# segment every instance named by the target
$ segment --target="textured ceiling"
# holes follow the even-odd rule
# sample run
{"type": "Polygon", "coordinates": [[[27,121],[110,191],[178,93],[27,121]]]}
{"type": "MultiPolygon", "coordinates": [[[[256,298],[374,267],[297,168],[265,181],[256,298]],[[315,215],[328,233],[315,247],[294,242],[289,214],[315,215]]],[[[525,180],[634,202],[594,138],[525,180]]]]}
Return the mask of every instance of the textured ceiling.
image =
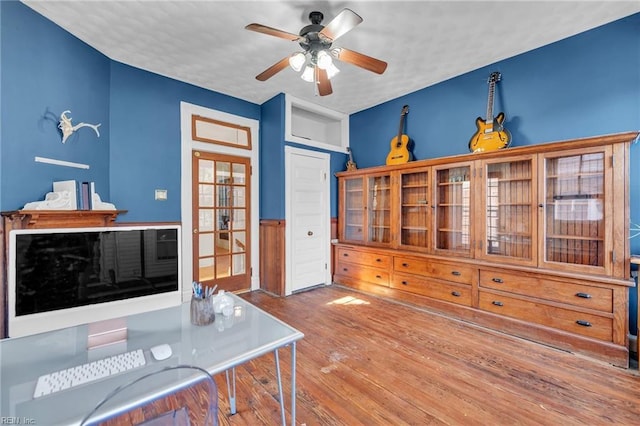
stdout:
{"type": "Polygon", "coordinates": [[[567,37],[640,11],[640,1],[389,1],[178,1],[46,1],[24,0],[25,4],[46,17],[113,60],[255,103],[260,104],[281,92],[346,113],[353,113],[481,67],[567,37]],[[332,79],[333,94],[325,97],[315,96],[312,84],[305,82],[289,67],[265,82],[256,81],[255,76],[299,48],[298,43],[245,30],[246,25],[254,22],[296,34],[308,23],[309,11],[318,10],[324,14],[325,25],[346,6],[358,13],[365,21],[333,43],[335,47],[344,47],[389,62],[384,75],[378,75],[346,63],[335,61],[341,72],[332,79]]]}

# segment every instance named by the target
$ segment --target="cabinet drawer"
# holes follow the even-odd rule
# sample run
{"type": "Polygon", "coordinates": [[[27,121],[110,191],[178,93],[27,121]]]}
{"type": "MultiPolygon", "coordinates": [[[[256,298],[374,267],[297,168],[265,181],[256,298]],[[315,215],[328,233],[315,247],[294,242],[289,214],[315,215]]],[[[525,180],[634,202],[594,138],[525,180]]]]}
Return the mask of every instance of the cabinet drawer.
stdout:
{"type": "Polygon", "coordinates": [[[531,322],[606,341],[613,341],[613,320],[610,318],[547,305],[543,303],[528,301],[488,292],[480,291],[479,304],[480,309],[498,314],[531,322]]]}
{"type": "Polygon", "coordinates": [[[345,261],[350,263],[354,263],[367,266],[371,266],[388,270],[391,265],[391,256],[372,252],[366,252],[343,248],[338,248],[337,261],[345,261]]]}
{"type": "Polygon", "coordinates": [[[471,286],[443,282],[436,280],[419,277],[412,275],[399,273],[395,273],[391,282],[391,287],[401,290],[455,303],[470,306],[471,304],[471,286]]]}
{"type": "Polygon", "coordinates": [[[435,261],[427,259],[405,258],[396,256],[394,259],[394,271],[408,273],[417,274],[429,277],[465,284],[471,284],[477,271],[474,267],[462,264],[457,265],[444,262],[435,261]]]}
{"type": "Polygon", "coordinates": [[[530,277],[490,270],[480,270],[480,287],[491,288],[534,297],[607,312],[613,312],[613,289],[596,287],[539,278],[530,277]]]}
{"type": "Polygon", "coordinates": [[[345,262],[339,262],[335,270],[335,274],[350,277],[358,280],[388,287],[389,285],[389,272],[384,270],[345,262]]]}

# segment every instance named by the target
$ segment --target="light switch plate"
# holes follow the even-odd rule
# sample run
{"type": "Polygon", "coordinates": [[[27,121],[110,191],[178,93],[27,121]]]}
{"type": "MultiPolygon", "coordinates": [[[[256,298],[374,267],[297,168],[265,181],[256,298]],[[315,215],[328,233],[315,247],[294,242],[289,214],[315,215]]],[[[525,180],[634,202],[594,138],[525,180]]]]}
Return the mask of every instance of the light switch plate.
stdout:
{"type": "Polygon", "coordinates": [[[156,189],[155,192],[155,200],[166,201],[167,199],[167,190],[163,189],[156,189]]]}

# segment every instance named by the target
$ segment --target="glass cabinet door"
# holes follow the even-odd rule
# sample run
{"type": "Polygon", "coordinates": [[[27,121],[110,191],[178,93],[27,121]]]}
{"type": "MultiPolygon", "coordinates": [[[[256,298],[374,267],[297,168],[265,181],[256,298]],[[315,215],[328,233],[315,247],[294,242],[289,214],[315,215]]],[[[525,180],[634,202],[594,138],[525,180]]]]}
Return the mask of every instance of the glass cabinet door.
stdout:
{"type": "Polygon", "coordinates": [[[426,251],[428,247],[430,223],[430,177],[429,168],[416,170],[409,172],[401,172],[399,177],[400,183],[400,238],[399,245],[404,248],[426,251]]]}
{"type": "Polygon", "coordinates": [[[537,195],[535,182],[533,178],[535,167],[534,157],[526,156],[502,161],[495,160],[483,162],[481,175],[483,206],[483,211],[479,212],[478,220],[482,225],[482,236],[480,240],[478,257],[489,258],[503,262],[535,265],[537,261],[536,228],[535,216],[536,211],[535,202],[537,195]]]}
{"type": "Polygon", "coordinates": [[[610,263],[607,254],[611,231],[607,218],[611,214],[605,210],[610,206],[608,190],[610,177],[608,170],[610,163],[605,161],[612,156],[605,148],[587,150],[575,151],[570,155],[556,156],[546,156],[544,160],[544,175],[543,200],[544,216],[542,221],[544,235],[542,252],[544,257],[541,261],[557,268],[559,263],[569,270],[608,273],[610,263]]]}
{"type": "Polygon", "coordinates": [[[467,256],[471,256],[472,233],[470,216],[471,212],[471,163],[465,163],[445,168],[434,168],[435,180],[435,198],[434,202],[435,212],[435,228],[434,251],[444,251],[467,256]]]}
{"type": "Polygon", "coordinates": [[[354,178],[345,178],[343,183],[344,201],[343,213],[344,223],[342,224],[343,230],[343,239],[349,241],[360,242],[364,242],[364,231],[365,203],[364,198],[365,194],[363,185],[364,181],[363,177],[356,177],[354,178]]]}
{"type": "Polygon", "coordinates": [[[368,177],[368,195],[367,193],[368,226],[367,241],[373,243],[389,244],[391,239],[391,180],[389,175],[382,175],[378,176],[372,176],[368,177]]]}

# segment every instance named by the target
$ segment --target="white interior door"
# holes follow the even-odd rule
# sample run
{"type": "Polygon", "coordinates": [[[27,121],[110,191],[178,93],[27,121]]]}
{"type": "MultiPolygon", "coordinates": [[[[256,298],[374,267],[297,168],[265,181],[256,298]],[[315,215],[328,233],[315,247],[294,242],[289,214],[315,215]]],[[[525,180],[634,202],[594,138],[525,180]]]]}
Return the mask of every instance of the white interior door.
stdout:
{"type": "Polygon", "coordinates": [[[285,288],[285,295],[317,285],[330,283],[330,241],[329,183],[328,179],[329,169],[329,154],[295,148],[287,146],[285,150],[286,222],[286,236],[287,268],[285,288]]]}

